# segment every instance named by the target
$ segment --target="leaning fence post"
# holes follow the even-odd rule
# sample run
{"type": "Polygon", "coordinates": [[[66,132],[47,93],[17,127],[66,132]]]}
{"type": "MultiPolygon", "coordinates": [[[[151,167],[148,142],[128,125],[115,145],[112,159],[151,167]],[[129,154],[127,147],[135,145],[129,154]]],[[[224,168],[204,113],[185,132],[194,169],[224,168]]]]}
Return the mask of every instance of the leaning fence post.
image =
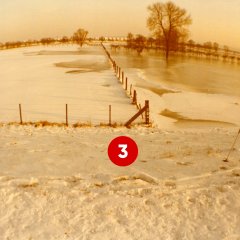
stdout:
{"type": "Polygon", "coordinates": [[[149,124],[149,101],[145,101],[145,106],[138,111],[132,118],[125,123],[125,126],[129,127],[132,122],[145,112],[145,116],[146,120],[145,123],[148,124],[149,124]]]}
{"type": "Polygon", "coordinates": [[[68,104],[66,104],[66,126],[68,126],[68,104]]]}
{"type": "Polygon", "coordinates": [[[145,108],[146,106],[145,115],[145,123],[148,124],[149,124],[149,100],[145,100],[145,108]]]}
{"type": "Polygon", "coordinates": [[[111,105],[109,105],[109,126],[113,125],[111,123],[111,105]]]}
{"type": "Polygon", "coordinates": [[[128,82],[128,78],[126,76],[125,89],[127,91],[128,82]]]}
{"type": "Polygon", "coordinates": [[[22,118],[22,113],[21,104],[19,104],[19,108],[20,120],[20,124],[22,124],[23,123],[22,118]]]}

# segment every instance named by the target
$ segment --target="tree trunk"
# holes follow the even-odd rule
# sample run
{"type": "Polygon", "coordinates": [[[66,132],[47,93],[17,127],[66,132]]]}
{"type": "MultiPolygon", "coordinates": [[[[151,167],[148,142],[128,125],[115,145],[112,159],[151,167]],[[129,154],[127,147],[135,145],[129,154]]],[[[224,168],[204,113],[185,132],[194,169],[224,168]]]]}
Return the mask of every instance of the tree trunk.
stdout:
{"type": "Polygon", "coordinates": [[[166,46],[165,53],[166,55],[165,56],[167,61],[168,61],[169,55],[169,44],[167,40],[166,42],[166,46]]]}
{"type": "Polygon", "coordinates": [[[170,49],[166,48],[166,52],[165,55],[167,61],[169,57],[169,50],[170,49]]]}

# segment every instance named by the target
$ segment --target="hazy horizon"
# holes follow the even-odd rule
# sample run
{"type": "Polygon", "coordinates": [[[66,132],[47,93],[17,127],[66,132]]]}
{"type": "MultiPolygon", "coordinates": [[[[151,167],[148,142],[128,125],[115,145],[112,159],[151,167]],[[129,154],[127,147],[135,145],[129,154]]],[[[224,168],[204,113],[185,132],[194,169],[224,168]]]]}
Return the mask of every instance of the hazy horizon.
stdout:
{"type": "MultiPolygon", "coordinates": [[[[148,15],[147,6],[158,1],[150,0],[143,0],[139,1],[135,0],[124,0],[120,1],[116,0],[52,0],[51,2],[44,0],[24,0],[2,0],[0,4],[0,42],[34,39],[39,39],[43,37],[54,37],[71,36],[75,30],[81,27],[87,29],[90,37],[107,36],[126,36],[129,31],[137,35],[138,33],[151,36],[151,34],[146,25],[146,20],[148,15]]],[[[238,25],[240,18],[239,12],[240,8],[240,0],[224,0],[226,1],[212,0],[210,2],[206,0],[173,0],[173,2],[182,8],[186,9],[193,19],[193,23],[190,27],[190,38],[197,42],[204,42],[208,41],[217,42],[221,45],[225,45],[240,50],[240,29],[238,25]]]]}

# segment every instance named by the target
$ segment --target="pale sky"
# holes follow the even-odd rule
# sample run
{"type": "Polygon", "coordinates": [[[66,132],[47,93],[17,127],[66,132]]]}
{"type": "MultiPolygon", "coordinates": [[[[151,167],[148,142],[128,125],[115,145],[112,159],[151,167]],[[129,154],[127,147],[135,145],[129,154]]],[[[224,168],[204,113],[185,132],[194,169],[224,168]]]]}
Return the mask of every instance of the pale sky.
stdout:
{"type": "MultiPolygon", "coordinates": [[[[150,35],[150,33],[146,26],[146,20],[148,15],[147,6],[158,0],[0,0],[0,42],[20,40],[37,39],[44,37],[52,37],[71,36],[76,29],[81,28],[87,29],[91,37],[100,36],[126,36],[128,32],[150,35]]],[[[193,22],[190,28],[191,33],[190,38],[198,42],[215,41],[223,45],[225,44],[233,48],[240,49],[240,0],[173,0],[174,3],[181,7],[186,9],[191,15],[193,22]]],[[[164,0],[160,2],[167,2],[164,0]]]]}

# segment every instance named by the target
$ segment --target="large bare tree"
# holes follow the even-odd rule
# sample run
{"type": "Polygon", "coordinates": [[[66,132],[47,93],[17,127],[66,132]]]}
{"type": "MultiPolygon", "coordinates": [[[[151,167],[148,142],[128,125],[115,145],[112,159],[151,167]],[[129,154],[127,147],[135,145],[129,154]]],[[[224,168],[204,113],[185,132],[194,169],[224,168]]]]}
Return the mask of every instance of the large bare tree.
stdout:
{"type": "Polygon", "coordinates": [[[80,29],[77,30],[73,35],[73,41],[80,45],[82,47],[86,40],[87,39],[88,31],[85,30],[80,28],[80,29]]]}
{"type": "Polygon", "coordinates": [[[148,9],[151,15],[148,17],[147,24],[149,28],[154,34],[157,38],[162,37],[166,55],[166,59],[168,59],[170,51],[176,47],[176,44],[187,36],[188,32],[186,27],[192,23],[191,17],[187,13],[185,9],[182,9],[174,4],[173,2],[169,2],[165,3],[155,3],[149,6],[148,9]]]}

